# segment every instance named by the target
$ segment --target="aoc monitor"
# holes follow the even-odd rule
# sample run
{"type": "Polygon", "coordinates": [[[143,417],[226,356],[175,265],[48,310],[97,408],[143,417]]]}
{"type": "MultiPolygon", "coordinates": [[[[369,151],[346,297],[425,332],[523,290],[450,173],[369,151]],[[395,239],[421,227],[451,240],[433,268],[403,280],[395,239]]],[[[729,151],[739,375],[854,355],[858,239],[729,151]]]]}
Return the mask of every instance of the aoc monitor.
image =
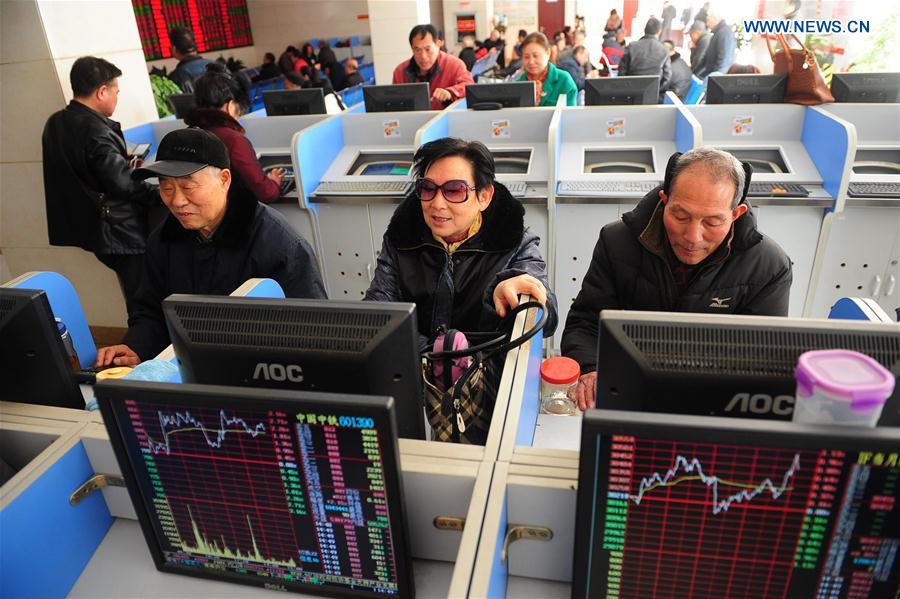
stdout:
{"type": "Polygon", "coordinates": [[[262,91],[262,97],[267,116],[304,115],[326,114],[326,108],[322,88],[309,88],[307,89],[273,90],[262,91]]]}
{"type": "MultiPolygon", "coordinates": [[[[794,371],[800,354],[811,350],[846,349],[868,355],[897,376],[900,372],[900,334],[896,324],[840,320],[824,320],[777,317],[603,310],[600,314],[597,361],[596,406],[602,409],[790,420],[793,414],[796,386],[794,371]]],[[[896,387],[883,409],[878,426],[900,426],[900,387],[896,387]]],[[[710,307],[728,310],[731,297],[712,297],[710,307]]]]}
{"type": "Polygon", "coordinates": [[[659,92],[660,76],[620,76],[618,77],[607,77],[585,80],[585,106],[611,105],[651,105],[659,103],[659,92]]]}
{"type": "Polygon", "coordinates": [[[126,381],[98,383],[96,393],[102,416],[152,558],[159,571],[253,585],[274,590],[343,597],[412,597],[414,592],[392,399],[384,397],[126,381]]]}
{"type": "Polygon", "coordinates": [[[10,288],[0,288],[0,377],[3,381],[3,388],[0,392],[0,400],[79,409],[84,409],[85,402],[73,374],[75,367],[71,362],[65,348],[45,292],[41,290],[10,288]]]}
{"type": "Polygon", "coordinates": [[[363,93],[364,105],[366,113],[385,112],[422,111],[431,109],[429,83],[413,83],[390,85],[363,86],[363,93]]]}
{"type": "Polygon", "coordinates": [[[521,82],[511,82],[484,84],[470,84],[466,86],[466,104],[469,109],[479,110],[496,109],[515,107],[535,107],[535,83],[528,81],[521,82]]]}
{"type": "Polygon", "coordinates": [[[183,120],[191,111],[196,106],[195,99],[193,94],[187,94],[181,93],[179,94],[171,94],[167,99],[174,113],[175,118],[183,120]]]}
{"type": "Polygon", "coordinates": [[[278,299],[180,295],[171,295],[163,303],[163,309],[183,382],[194,383],[380,395],[394,397],[400,437],[424,440],[424,399],[414,304],[385,302],[358,302],[302,299],[278,299]]]}
{"type": "Polygon", "coordinates": [[[746,75],[711,75],[708,79],[705,104],[746,104],[769,103],[783,103],[785,94],[787,77],[783,74],[773,75],[763,75],[750,74],[746,75]]]}
{"type": "Polygon", "coordinates": [[[900,582],[900,520],[896,498],[900,467],[900,437],[897,430],[824,426],[591,410],[583,418],[577,498],[572,598],[619,597],[787,597],[894,598],[900,582]]]}
{"type": "Polygon", "coordinates": [[[832,78],[831,91],[836,102],[883,103],[900,103],[900,71],[892,73],[835,73],[832,78]]]}

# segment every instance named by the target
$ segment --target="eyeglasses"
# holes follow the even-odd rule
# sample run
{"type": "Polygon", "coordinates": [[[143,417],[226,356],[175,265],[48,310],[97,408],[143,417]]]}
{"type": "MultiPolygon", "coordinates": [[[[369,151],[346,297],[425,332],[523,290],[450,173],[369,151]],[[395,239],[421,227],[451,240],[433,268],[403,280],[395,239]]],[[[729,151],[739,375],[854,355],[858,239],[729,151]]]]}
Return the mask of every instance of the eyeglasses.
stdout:
{"type": "Polygon", "coordinates": [[[421,178],[416,181],[415,191],[421,201],[429,201],[433,200],[437,193],[438,189],[440,189],[445,200],[451,203],[462,203],[468,200],[469,191],[475,191],[476,187],[470,187],[465,180],[449,180],[440,185],[429,179],[425,178],[421,178]]]}

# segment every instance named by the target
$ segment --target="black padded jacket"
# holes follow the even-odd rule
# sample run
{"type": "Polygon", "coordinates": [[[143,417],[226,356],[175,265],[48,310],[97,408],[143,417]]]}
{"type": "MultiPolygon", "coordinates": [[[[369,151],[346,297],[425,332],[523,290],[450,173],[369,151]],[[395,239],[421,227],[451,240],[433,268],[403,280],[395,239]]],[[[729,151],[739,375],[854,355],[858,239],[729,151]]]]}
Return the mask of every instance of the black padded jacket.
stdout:
{"type": "Polygon", "coordinates": [[[422,344],[433,338],[439,324],[464,331],[493,331],[500,321],[494,309],[493,292],[499,282],[523,274],[529,274],[542,282],[547,291],[548,319],[544,329],[545,338],[553,334],[557,323],[557,301],[550,288],[544,260],[539,251],[539,237],[524,225],[524,207],[503,185],[494,181],[495,192],[490,206],[484,211],[481,229],[451,254],[434,238],[423,217],[420,200],[413,195],[408,196],[396,210],[386,231],[374,278],[365,296],[364,300],[414,302],[417,307],[418,326],[422,344]]]}
{"type": "Polygon", "coordinates": [[[561,344],[562,353],[580,363],[582,372],[596,371],[597,337],[600,311],[606,309],[787,316],[792,273],[790,258],[775,242],[758,231],[752,208],[735,222],[730,233],[719,249],[698,266],[686,288],[680,294],[665,253],[667,241],[662,221],[663,204],[659,200],[660,186],[643,198],[633,210],[623,215],[621,220],[606,225],[602,229],[580,291],[568,313],[561,344]]]}

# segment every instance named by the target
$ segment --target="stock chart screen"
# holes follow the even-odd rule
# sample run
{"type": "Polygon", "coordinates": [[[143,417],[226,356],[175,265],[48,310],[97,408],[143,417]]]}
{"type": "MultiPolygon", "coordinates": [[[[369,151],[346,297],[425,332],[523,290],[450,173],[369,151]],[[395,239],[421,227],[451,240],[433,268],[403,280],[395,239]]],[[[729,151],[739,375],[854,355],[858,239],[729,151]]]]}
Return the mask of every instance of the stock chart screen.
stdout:
{"type": "Polygon", "coordinates": [[[253,45],[253,41],[247,4],[246,0],[131,0],[145,57],[147,61],[173,57],[167,31],[177,27],[186,27],[193,32],[199,53],[253,45]]]}
{"type": "Polygon", "coordinates": [[[145,532],[160,569],[190,574],[211,575],[281,590],[334,593],[356,596],[402,596],[404,576],[402,530],[391,507],[399,487],[395,455],[388,459],[396,444],[376,415],[321,406],[298,409],[255,409],[226,402],[154,401],[145,397],[112,402],[115,418],[146,516],[145,532]]]}
{"type": "Polygon", "coordinates": [[[622,434],[596,435],[590,480],[578,499],[588,504],[590,539],[581,545],[583,569],[576,568],[577,597],[721,597],[891,598],[897,598],[900,539],[900,508],[897,504],[900,469],[897,452],[843,450],[826,447],[801,449],[775,446],[701,442],[702,436],[675,439],[622,434]]]}

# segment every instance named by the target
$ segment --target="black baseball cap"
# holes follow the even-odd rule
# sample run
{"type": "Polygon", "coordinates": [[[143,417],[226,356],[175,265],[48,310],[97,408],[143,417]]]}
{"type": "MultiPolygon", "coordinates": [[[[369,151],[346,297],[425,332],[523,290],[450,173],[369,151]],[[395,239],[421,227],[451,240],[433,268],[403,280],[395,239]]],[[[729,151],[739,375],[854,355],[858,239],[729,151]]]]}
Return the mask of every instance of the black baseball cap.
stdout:
{"type": "Polygon", "coordinates": [[[132,178],[140,180],[158,176],[171,177],[181,177],[188,176],[208,166],[220,168],[230,168],[229,152],[223,142],[211,132],[194,127],[171,131],[159,143],[155,162],[137,169],[132,174],[132,178]]]}

